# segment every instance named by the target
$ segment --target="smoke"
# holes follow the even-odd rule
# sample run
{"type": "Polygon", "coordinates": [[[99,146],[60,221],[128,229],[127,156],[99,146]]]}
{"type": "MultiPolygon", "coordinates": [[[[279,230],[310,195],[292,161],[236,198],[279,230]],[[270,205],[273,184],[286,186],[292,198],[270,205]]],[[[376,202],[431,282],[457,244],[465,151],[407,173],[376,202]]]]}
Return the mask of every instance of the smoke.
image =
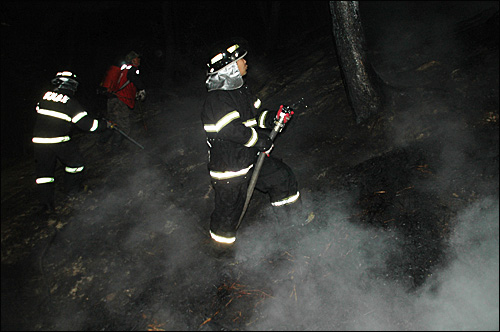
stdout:
{"type": "MultiPolygon", "coordinates": [[[[206,169],[206,148],[199,116],[201,98],[189,96],[157,107],[164,113],[155,118],[155,126],[162,128],[150,141],[169,165],[167,170],[151,166],[151,159],[142,155],[120,169],[110,171],[100,189],[88,198],[79,215],[72,217],[46,255],[46,266],[54,271],[54,276],[69,277],[51,284],[52,295],[70,299],[57,308],[57,316],[48,324],[62,330],[124,330],[143,329],[156,320],[165,329],[195,329],[215,313],[212,303],[223,272],[236,272],[230,276],[236,281],[240,278],[266,290],[272,296],[256,304],[243,325],[238,329],[262,330],[498,330],[499,211],[497,195],[488,196],[462,209],[449,221],[453,231],[447,242],[446,263],[435,268],[420,288],[409,290],[404,278],[393,278],[389,265],[395,253],[402,256],[403,235],[397,231],[349,222],[356,213],[356,194],[337,190],[326,193],[314,192],[304,196],[304,204],[316,217],[306,226],[258,222],[243,225],[238,234],[237,265],[222,267],[206,254],[207,229],[213,198],[206,169]]],[[[471,165],[470,153],[478,143],[475,136],[449,108],[450,101],[442,96],[432,95],[427,99],[401,109],[387,135],[393,138],[394,147],[408,147],[423,141],[437,142],[428,153],[436,158],[433,181],[418,184],[418,189],[432,191],[439,198],[474,179],[466,177],[476,165],[471,165]]],[[[317,131],[307,137],[301,135],[303,150],[314,150],[317,144],[326,144],[331,131],[317,131]]],[[[304,164],[310,178],[309,164],[319,165],[326,174],[333,166],[324,162],[325,156],[321,153],[321,160],[295,158],[296,165],[304,164]]],[[[478,192],[498,191],[497,183],[478,183],[478,192]]],[[[309,83],[318,95],[323,90],[312,83],[325,84],[315,76],[309,83]]],[[[270,211],[265,210],[258,220],[274,220],[270,211]]],[[[409,63],[401,56],[402,63],[393,64],[398,68],[409,63]]],[[[320,121],[329,120],[332,115],[321,115],[320,121]]],[[[320,182],[326,179],[318,175],[314,180],[320,182]]],[[[432,25],[426,29],[440,30],[432,25]]]]}
{"type": "MultiPolygon", "coordinates": [[[[475,156],[474,151],[485,142],[480,141],[464,112],[478,106],[481,98],[472,102],[456,98],[450,93],[455,87],[451,83],[450,90],[436,89],[426,93],[412,91],[407,105],[400,104],[388,132],[394,148],[426,147],[425,154],[432,162],[432,178],[418,182],[416,189],[430,193],[438,199],[448,200],[453,194],[461,198],[467,190],[480,193],[483,198],[464,206],[447,222],[453,226],[451,236],[446,239],[445,261],[429,273],[423,286],[411,291],[400,278],[391,278],[389,265],[393,254],[406,255],[411,253],[401,252],[402,234],[394,231],[373,228],[349,222],[353,212],[347,208],[354,200],[351,193],[332,192],[323,196],[319,192],[311,193],[310,210],[325,212],[317,215],[330,215],[326,220],[314,220],[305,231],[284,230],[274,225],[256,225],[242,231],[242,237],[254,239],[240,247],[240,259],[245,261],[245,273],[255,275],[271,288],[272,298],[265,301],[252,318],[251,330],[498,330],[499,291],[498,182],[495,175],[489,183],[472,176],[485,160],[475,156]],[[314,229],[315,222],[321,222],[322,226],[314,229]]],[[[470,12],[463,10],[461,16],[442,17],[444,7],[434,13],[425,13],[426,19],[420,21],[407,4],[392,6],[394,13],[383,13],[389,17],[414,17],[409,29],[401,26],[404,21],[388,20],[391,24],[377,48],[385,58],[385,63],[378,68],[393,75],[391,83],[402,86],[410,86],[401,77],[409,77],[413,86],[426,86],[428,77],[415,71],[423,64],[450,56],[461,58],[465,50],[456,38],[450,24],[469,17],[470,12]],[[400,52],[406,54],[415,46],[424,53],[411,58],[395,56],[400,52]],[[394,37],[394,31],[399,32],[397,41],[394,37]],[[404,73],[400,78],[395,73],[404,73]]],[[[451,62],[434,62],[443,71],[456,69],[451,62]]],[[[497,156],[488,160],[498,166],[497,156]]]]}
{"type": "MultiPolygon", "coordinates": [[[[272,275],[266,276],[264,271],[258,271],[262,279],[271,279],[273,299],[267,301],[259,311],[263,316],[252,329],[261,330],[312,330],[353,329],[367,327],[366,316],[379,312],[379,316],[387,307],[388,301],[384,300],[384,293],[395,295],[398,291],[384,281],[371,278],[373,269],[383,266],[390,246],[394,244],[392,235],[354,225],[346,221],[349,214],[338,209],[343,205],[333,203],[331,197],[325,197],[316,208],[325,204],[334,211],[327,221],[328,226],[317,230],[307,228],[303,230],[303,236],[298,236],[295,232],[293,237],[296,241],[290,243],[290,238],[281,238],[273,243],[282,252],[286,248],[286,259],[280,264],[279,268],[272,271],[272,275]],[[387,305],[378,306],[381,300],[387,305]]],[[[262,234],[273,234],[272,230],[265,229],[262,234]]],[[[257,250],[249,255],[259,257],[257,250]]],[[[253,242],[255,248],[262,247],[253,242]]],[[[270,243],[265,237],[264,242],[270,243]]],[[[269,245],[265,248],[269,250],[269,245]]]]}
{"type": "MultiPolygon", "coordinates": [[[[499,209],[498,197],[489,197],[466,208],[451,222],[457,225],[450,237],[447,253],[451,262],[435,272],[421,289],[409,293],[403,284],[384,275],[391,252],[399,248],[401,234],[347,222],[353,212],[345,208],[353,203],[347,192],[320,196],[304,203],[314,211],[330,210],[330,216],[325,220],[315,219],[301,231],[296,231],[297,224],[287,231],[273,223],[242,227],[237,257],[241,274],[264,285],[272,296],[255,308],[249,330],[498,330],[499,209]],[[316,222],[322,222],[322,227],[314,227],[316,222]]],[[[83,294],[96,302],[93,296],[102,298],[103,317],[93,315],[74,302],[59,309],[59,316],[53,322],[58,329],[89,329],[89,321],[96,323],[95,328],[102,327],[100,320],[106,317],[112,321],[128,312],[139,310],[152,320],[167,322],[170,327],[196,326],[192,316],[180,309],[189,307],[188,302],[206,302],[205,318],[210,315],[210,302],[221,273],[200,251],[195,218],[188,210],[178,207],[166,198],[160,210],[155,200],[142,207],[141,217],[128,230],[106,227],[109,214],[97,221],[95,214],[83,215],[65,228],[64,238],[73,240],[79,248],[70,246],[65,250],[51,250],[51,260],[72,266],[78,278],[69,287],[77,287],[76,297],[83,294]],[[100,253],[72,261],[67,257],[87,252],[100,253]],[[81,225],[94,217],[90,225],[81,225]],[[142,298],[146,305],[136,302],[142,298]]],[[[118,197],[111,195],[105,203],[116,205],[118,197]]],[[[125,319],[123,328],[130,327],[125,319]]],[[[200,316],[198,324],[205,320],[200,316]]]]}
{"type": "Polygon", "coordinates": [[[453,258],[450,264],[434,273],[423,288],[416,292],[408,292],[400,282],[384,277],[383,271],[390,253],[398,247],[400,234],[364,227],[347,222],[348,212],[338,210],[340,204],[331,204],[332,200],[326,196],[317,209],[330,201],[331,210],[335,211],[327,221],[328,226],[317,232],[307,232],[295,242],[286,237],[275,238],[276,230],[272,227],[246,230],[245,237],[254,239],[241,249],[241,254],[252,258],[244,264],[249,267],[244,273],[256,275],[262,280],[268,280],[273,296],[258,309],[259,316],[253,318],[257,322],[250,326],[252,330],[478,330],[498,330],[498,249],[498,199],[490,197],[474,204],[463,211],[456,217],[456,227],[449,241],[449,255],[453,258]],[[280,256],[285,257],[278,267],[271,271],[266,268],[266,261],[280,256]],[[251,232],[257,232],[263,236],[258,237],[251,232]]]}
{"type": "Polygon", "coordinates": [[[436,280],[430,283],[415,300],[415,310],[422,318],[418,323],[418,329],[451,330],[498,330],[499,326],[499,215],[498,197],[489,197],[472,205],[460,213],[457,217],[457,223],[450,240],[450,250],[449,255],[454,258],[450,265],[435,276],[436,280]]]}

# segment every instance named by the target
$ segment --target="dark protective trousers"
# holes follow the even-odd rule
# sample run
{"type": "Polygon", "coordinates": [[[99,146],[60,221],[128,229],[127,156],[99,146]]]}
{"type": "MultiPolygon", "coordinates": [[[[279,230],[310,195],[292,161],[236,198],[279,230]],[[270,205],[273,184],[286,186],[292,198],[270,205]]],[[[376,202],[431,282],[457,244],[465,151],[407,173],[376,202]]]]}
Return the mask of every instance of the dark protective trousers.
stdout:
{"type": "MultiPolygon", "coordinates": [[[[107,102],[107,119],[111,121],[116,124],[118,128],[126,134],[130,134],[131,126],[131,122],[130,117],[131,109],[124,103],[117,98],[110,98],[107,102]]],[[[99,138],[100,143],[105,143],[111,138],[111,145],[115,148],[120,146],[124,138],[120,133],[114,130],[105,130],[101,135],[100,140],[99,138]]]]}
{"type": "MultiPolygon", "coordinates": [[[[228,181],[226,180],[211,181],[215,192],[215,208],[211,216],[210,230],[219,236],[232,237],[236,236],[236,228],[245,203],[248,185],[251,178],[251,173],[246,176],[228,181]]],[[[256,184],[256,189],[268,194],[271,202],[275,202],[291,196],[297,193],[298,189],[297,181],[291,168],[279,159],[271,157],[266,157],[259,174],[256,184]]],[[[274,209],[283,210],[287,207],[275,207],[274,209]]]]}
{"type": "MultiPolygon", "coordinates": [[[[84,167],[84,160],[82,155],[76,142],[71,141],[55,144],[35,144],[34,149],[34,154],[36,165],[36,178],[55,178],[56,167],[58,159],[65,167],[74,168],[84,167]]],[[[55,182],[47,183],[37,184],[40,203],[53,205],[55,196],[55,182]]],[[[82,171],[75,173],[70,173],[65,170],[64,175],[64,190],[68,193],[74,190],[78,190],[81,185],[83,173],[82,171]]]]}

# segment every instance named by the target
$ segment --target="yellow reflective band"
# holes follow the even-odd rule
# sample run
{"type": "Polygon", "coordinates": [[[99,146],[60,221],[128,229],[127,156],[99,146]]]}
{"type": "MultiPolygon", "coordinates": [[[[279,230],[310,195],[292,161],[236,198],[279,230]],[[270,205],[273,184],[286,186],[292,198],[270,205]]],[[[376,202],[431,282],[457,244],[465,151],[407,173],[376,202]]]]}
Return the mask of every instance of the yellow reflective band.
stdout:
{"type": "Polygon", "coordinates": [[[234,243],[236,239],[235,237],[226,238],[226,237],[219,236],[215,234],[211,231],[210,230],[210,235],[212,239],[220,243],[224,243],[229,244],[234,243]]]}
{"type": "Polygon", "coordinates": [[[95,131],[98,127],[99,123],[98,124],[98,120],[94,120],[93,123],[92,128],[90,130],[91,132],[95,131]]]}
{"type": "Polygon", "coordinates": [[[238,46],[240,45],[236,44],[234,45],[233,45],[228,48],[227,47],[227,51],[230,53],[234,53],[233,52],[240,47],[238,46]]]}
{"type": "Polygon", "coordinates": [[[250,119],[242,123],[247,127],[253,127],[257,125],[257,120],[255,119],[250,119]]]}
{"type": "Polygon", "coordinates": [[[37,113],[44,115],[53,117],[61,119],[66,121],[71,122],[71,116],[70,118],[67,114],[51,110],[45,109],[40,109],[37,105],[36,109],[37,113]]]}
{"type": "Polygon", "coordinates": [[[64,71],[62,72],[58,72],[56,76],[67,76],[71,77],[76,75],[73,75],[73,73],[68,71],[64,71]]]}
{"type": "Polygon", "coordinates": [[[259,117],[259,119],[258,126],[261,128],[266,128],[265,125],[265,120],[268,113],[268,111],[264,111],[264,113],[263,111],[259,117]]]}
{"type": "Polygon", "coordinates": [[[71,121],[74,123],[78,122],[81,119],[87,115],[87,112],[84,111],[77,114],[77,115],[73,117],[71,121]]]}
{"type": "Polygon", "coordinates": [[[222,129],[228,124],[232,122],[234,120],[240,117],[240,116],[239,112],[235,110],[227,114],[223,117],[215,124],[210,124],[204,125],[204,128],[206,132],[217,132],[217,133],[222,129]]]}
{"type": "Polygon", "coordinates": [[[222,53],[220,53],[218,54],[211,59],[211,64],[217,63],[216,62],[221,60],[223,57],[222,53]]]}
{"type": "Polygon", "coordinates": [[[250,139],[245,145],[247,147],[253,147],[256,143],[258,139],[258,135],[255,129],[254,128],[250,128],[252,131],[252,135],[250,139]]]}
{"type": "Polygon", "coordinates": [[[249,171],[254,165],[253,164],[248,167],[244,169],[237,171],[226,171],[224,172],[210,171],[210,174],[212,178],[220,180],[228,179],[244,175],[248,173],[249,171]]]}
{"type": "Polygon", "coordinates": [[[261,105],[262,104],[260,99],[257,99],[254,103],[254,107],[257,109],[259,109],[261,105]]]}
{"type": "Polygon", "coordinates": [[[279,201],[270,204],[273,206],[280,206],[290,204],[294,202],[299,198],[300,194],[298,191],[295,195],[289,197],[279,201]]]}
{"type": "Polygon", "coordinates": [[[82,171],[83,171],[84,167],[85,166],[80,166],[82,167],[73,168],[69,167],[65,167],[65,171],[68,173],[74,173],[72,174],[78,173],[82,171]]]}
{"type": "Polygon", "coordinates": [[[68,136],[65,136],[61,137],[47,138],[37,137],[33,137],[32,141],[33,143],[48,144],[60,143],[65,142],[70,140],[70,137],[68,136]]]}
{"type": "Polygon", "coordinates": [[[36,183],[39,184],[51,183],[55,181],[55,179],[51,177],[41,177],[43,178],[38,178],[36,179],[36,183]]]}

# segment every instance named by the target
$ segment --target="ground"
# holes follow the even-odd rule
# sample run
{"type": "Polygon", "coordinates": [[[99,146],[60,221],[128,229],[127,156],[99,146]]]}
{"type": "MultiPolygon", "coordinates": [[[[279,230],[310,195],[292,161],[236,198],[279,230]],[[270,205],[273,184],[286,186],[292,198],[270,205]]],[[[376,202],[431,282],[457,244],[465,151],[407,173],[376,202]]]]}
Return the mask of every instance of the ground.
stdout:
{"type": "Polygon", "coordinates": [[[96,145],[97,135],[76,135],[87,160],[85,191],[70,199],[58,190],[56,213],[48,216],[37,215],[33,159],[20,160],[2,171],[2,330],[245,330],[466,329],[498,330],[498,5],[492,9],[470,11],[444,21],[436,19],[438,12],[422,13],[430,18],[425,27],[402,20],[387,12],[366,17],[366,28],[376,23],[378,33],[365,29],[374,66],[385,83],[386,108],[367,123],[358,126],[347,101],[329,29],[309,31],[293,42],[302,47],[285,48],[278,54],[257,54],[249,60],[249,81],[269,109],[303,99],[286,129],[276,138],[273,155],[281,158],[295,171],[309,219],[278,224],[269,211],[267,195],[256,191],[238,235],[238,246],[234,259],[214,259],[208,252],[208,224],[214,198],[206,168],[207,154],[200,114],[204,94],[203,73],[180,87],[148,90],[148,98],[136,112],[132,135],[145,149],[128,142],[120,151],[108,151],[96,145]],[[389,15],[391,20],[384,21],[380,16],[389,15]]]}

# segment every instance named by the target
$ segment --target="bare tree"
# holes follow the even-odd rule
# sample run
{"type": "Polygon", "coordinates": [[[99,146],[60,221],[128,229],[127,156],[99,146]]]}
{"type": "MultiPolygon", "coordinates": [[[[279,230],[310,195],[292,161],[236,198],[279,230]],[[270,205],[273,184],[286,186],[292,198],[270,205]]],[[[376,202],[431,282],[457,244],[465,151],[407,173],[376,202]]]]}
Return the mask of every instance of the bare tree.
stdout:
{"type": "Polygon", "coordinates": [[[333,24],[333,28],[337,57],[341,70],[343,82],[348,98],[349,103],[354,112],[358,124],[364,122],[374,115],[380,112],[382,107],[383,92],[381,86],[382,82],[374,70],[367,58],[365,37],[360,18],[358,1],[330,1],[330,8],[333,24]]]}

